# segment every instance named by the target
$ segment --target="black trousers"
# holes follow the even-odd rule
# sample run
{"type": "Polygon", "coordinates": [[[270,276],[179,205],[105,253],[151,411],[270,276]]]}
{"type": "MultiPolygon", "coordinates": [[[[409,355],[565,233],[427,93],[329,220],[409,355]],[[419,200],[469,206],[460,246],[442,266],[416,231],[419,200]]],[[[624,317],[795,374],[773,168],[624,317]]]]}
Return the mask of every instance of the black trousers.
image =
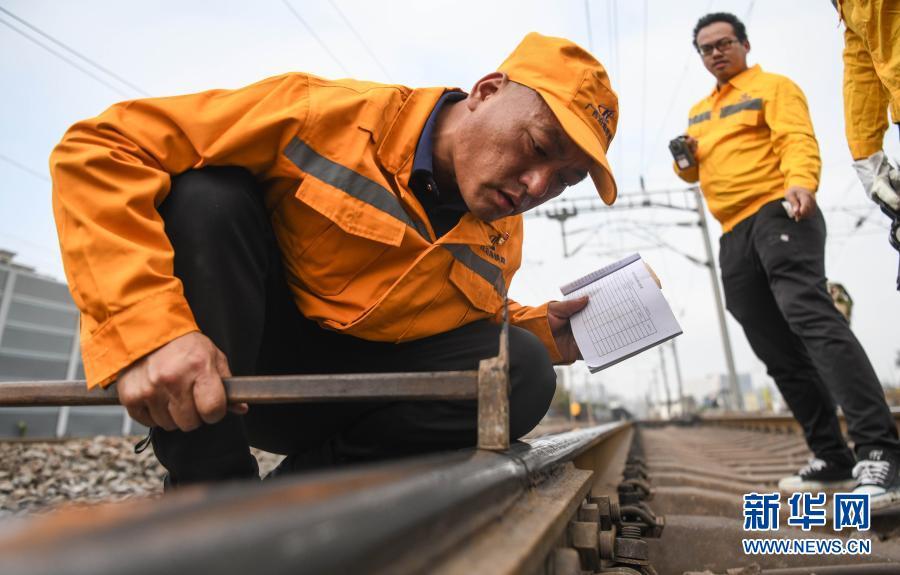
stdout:
{"type": "MultiPolygon", "coordinates": [[[[159,209],[175,253],[174,273],[183,282],[186,298],[202,331],[226,354],[233,375],[422,371],[476,369],[480,360],[497,354],[500,328],[483,320],[431,337],[399,344],[367,341],[321,328],[300,313],[292,300],[282,272],[281,259],[257,183],[248,171],[235,167],[211,167],[175,176],[171,193],[159,209]]],[[[189,432],[153,430],[152,443],[157,456],[174,484],[254,476],[258,471],[248,446],[295,457],[297,469],[409,455],[476,445],[477,409],[475,401],[382,402],[252,405],[244,417],[229,413],[221,422],[189,432]]],[[[548,353],[537,337],[524,329],[510,328],[510,438],[519,438],[533,428],[546,413],[555,390],[556,378],[548,353]]]]}
{"type": "Polygon", "coordinates": [[[863,349],[844,318],[835,308],[827,291],[824,264],[825,222],[820,210],[807,219],[795,222],[788,217],[778,200],[764,206],[753,216],[741,222],[720,238],[720,263],[727,308],[740,323],[754,352],[763,361],[796,419],[802,425],[807,443],[817,457],[839,464],[852,465],[855,458],[842,437],[836,413],[836,404],[841,407],[846,418],[849,436],[858,453],[879,446],[895,453],[900,452],[897,430],[886,402],[883,390],[863,349]]]}

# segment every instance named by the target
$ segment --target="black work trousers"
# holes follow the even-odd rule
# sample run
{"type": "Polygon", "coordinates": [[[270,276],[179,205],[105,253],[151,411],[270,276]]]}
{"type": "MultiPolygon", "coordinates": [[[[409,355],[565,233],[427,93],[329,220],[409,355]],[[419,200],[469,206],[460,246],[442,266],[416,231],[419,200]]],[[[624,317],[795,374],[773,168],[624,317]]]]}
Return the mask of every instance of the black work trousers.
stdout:
{"type": "MultiPolygon", "coordinates": [[[[185,295],[202,333],[209,337],[226,355],[233,375],[265,375],[458,370],[477,369],[479,360],[497,355],[500,327],[482,320],[436,336],[399,344],[368,341],[323,329],[302,315],[293,302],[282,271],[281,259],[258,184],[250,173],[239,167],[210,167],[174,176],[171,193],[158,209],[175,252],[174,273],[183,282],[185,295]]],[[[403,456],[475,445],[477,436],[477,407],[475,401],[372,401],[310,404],[251,405],[247,415],[228,414],[222,421],[190,432],[153,430],[152,445],[173,484],[256,476],[257,468],[248,446],[298,458],[300,468],[403,456]]],[[[546,413],[555,390],[556,378],[548,353],[537,337],[524,329],[510,328],[510,438],[519,438],[533,428],[546,413]]]]}
{"type": "Polygon", "coordinates": [[[807,443],[816,457],[841,465],[853,465],[854,457],[842,436],[835,406],[840,405],[846,418],[848,433],[858,453],[873,447],[881,447],[895,453],[900,452],[897,430],[886,402],[883,390],[863,349],[844,318],[834,306],[827,291],[824,265],[825,221],[819,209],[811,216],[797,223],[790,219],[779,201],[772,201],[720,238],[720,263],[727,308],[740,323],[754,352],[763,361],[795,417],[803,428],[807,443]]]}

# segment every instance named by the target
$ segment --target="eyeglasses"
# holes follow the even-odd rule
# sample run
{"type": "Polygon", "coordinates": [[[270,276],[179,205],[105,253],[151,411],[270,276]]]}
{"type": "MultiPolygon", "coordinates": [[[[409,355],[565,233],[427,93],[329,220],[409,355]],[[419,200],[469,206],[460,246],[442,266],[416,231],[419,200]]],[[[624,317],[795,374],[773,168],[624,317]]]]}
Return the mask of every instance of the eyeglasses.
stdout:
{"type": "Polygon", "coordinates": [[[739,41],[735,38],[723,38],[712,44],[704,44],[698,46],[698,52],[704,56],[708,56],[712,54],[716,48],[721,54],[731,49],[732,46],[739,41]]]}

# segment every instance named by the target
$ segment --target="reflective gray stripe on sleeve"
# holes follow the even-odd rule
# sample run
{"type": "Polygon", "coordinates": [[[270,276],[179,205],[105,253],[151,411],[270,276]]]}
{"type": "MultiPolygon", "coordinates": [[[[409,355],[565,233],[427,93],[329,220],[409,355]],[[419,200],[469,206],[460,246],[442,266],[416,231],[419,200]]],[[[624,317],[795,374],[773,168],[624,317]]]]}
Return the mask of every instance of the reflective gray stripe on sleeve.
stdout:
{"type": "Polygon", "coordinates": [[[468,245],[462,244],[443,244],[443,247],[447,249],[455,259],[480,276],[493,286],[495,290],[501,298],[505,296],[506,288],[500,268],[478,256],[468,245]]]}
{"type": "Polygon", "coordinates": [[[705,121],[710,120],[711,116],[710,110],[705,112],[701,113],[694,116],[689,119],[689,125],[693,125],[705,121]]]}
{"type": "Polygon", "coordinates": [[[390,215],[418,231],[421,236],[427,239],[430,237],[424,224],[411,218],[401,205],[397,197],[391,192],[379,184],[368,178],[319,154],[298,138],[294,137],[284,151],[285,156],[299,168],[316,178],[390,215]]]}
{"type": "Polygon", "coordinates": [[[748,100],[739,103],[723,107],[720,112],[720,118],[724,118],[744,110],[762,110],[762,105],[763,103],[761,98],[754,99],[748,100]]]}

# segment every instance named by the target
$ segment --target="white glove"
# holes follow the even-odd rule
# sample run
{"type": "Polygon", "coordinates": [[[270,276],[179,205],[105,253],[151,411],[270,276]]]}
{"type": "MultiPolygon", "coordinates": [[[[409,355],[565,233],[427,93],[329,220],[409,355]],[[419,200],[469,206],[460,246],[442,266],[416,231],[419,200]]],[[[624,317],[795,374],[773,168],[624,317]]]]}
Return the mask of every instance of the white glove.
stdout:
{"type": "Polygon", "coordinates": [[[870,199],[885,204],[895,212],[900,212],[900,170],[890,163],[882,150],[865,159],[854,161],[853,165],[870,199]]]}

